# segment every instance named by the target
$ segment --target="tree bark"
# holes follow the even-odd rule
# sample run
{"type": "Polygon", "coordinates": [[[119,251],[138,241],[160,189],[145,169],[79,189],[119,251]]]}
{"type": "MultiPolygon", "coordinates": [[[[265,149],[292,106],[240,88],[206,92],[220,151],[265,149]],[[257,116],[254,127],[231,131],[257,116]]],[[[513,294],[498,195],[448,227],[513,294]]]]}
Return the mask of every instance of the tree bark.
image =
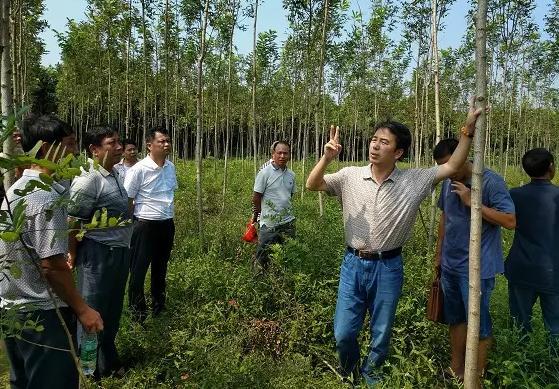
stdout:
{"type": "MultiPolygon", "coordinates": [[[[0,0],[0,77],[1,107],[1,112],[3,116],[7,116],[13,114],[12,81],[12,68],[10,51],[11,41],[9,26],[10,26],[9,18],[10,10],[10,0],[0,0]]],[[[13,155],[16,151],[16,146],[11,136],[3,143],[3,153],[7,155],[13,155]]],[[[6,192],[15,181],[15,171],[6,171],[3,176],[4,189],[6,192]]]]}
{"type": "Polygon", "coordinates": [[[206,31],[208,22],[209,6],[209,0],[206,0],[201,22],[200,41],[200,46],[197,61],[197,92],[196,96],[197,100],[196,116],[197,118],[195,156],[196,166],[196,184],[197,202],[198,224],[198,230],[201,248],[203,245],[203,220],[202,197],[202,137],[203,115],[203,64],[205,55],[206,31]]]}
{"type": "Polygon", "coordinates": [[[257,170],[257,155],[256,120],[256,84],[257,80],[256,73],[256,58],[257,54],[256,50],[257,40],[257,27],[258,5],[259,0],[255,0],[254,5],[254,12],[253,35],[253,45],[252,78],[252,135],[253,157],[253,162],[254,172],[256,176],[257,170]]]}
{"type": "Polygon", "coordinates": [[[469,295],[468,318],[466,352],[464,385],[466,389],[479,388],[478,356],[480,307],[480,263],[482,216],[481,212],[482,202],[482,179],[484,164],[484,154],[486,123],[486,117],[485,113],[487,89],[487,63],[486,40],[487,0],[479,0],[476,21],[476,108],[480,107],[484,110],[477,121],[474,142],[474,161],[472,177],[470,242],[469,249],[469,295]]]}
{"type": "MultiPolygon", "coordinates": [[[[440,111],[440,103],[439,92],[440,88],[439,75],[439,66],[438,45],[437,41],[438,33],[438,19],[437,15],[438,11],[438,0],[432,0],[432,28],[431,32],[432,36],[432,62],[433,66],[434,88],[435,124],[436,129],[435,144],[438,144],[441,138],[440,111]]],[[[436,211],[436,194],[434,190],[431,197],[431,209],[428,236],[428,247],[433,247],[435,221],[436,211]]]]}

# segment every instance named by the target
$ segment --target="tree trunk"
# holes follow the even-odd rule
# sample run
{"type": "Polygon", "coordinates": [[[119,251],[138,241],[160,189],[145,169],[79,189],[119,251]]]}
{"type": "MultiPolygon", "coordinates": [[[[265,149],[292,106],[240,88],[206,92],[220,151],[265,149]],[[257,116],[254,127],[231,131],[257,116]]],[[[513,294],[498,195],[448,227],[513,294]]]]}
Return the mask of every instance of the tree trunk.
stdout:
{"type": "Polygon", "coordinates": [[[197,119],[195,155],[196,167],[196,185],[197,201],[198,223],[198,230],[200,243],[200,247],[204,247],[203,230],[202,188],[202,137],[203,115],[203,97],[202,93],[203,87],[203,65],[205,53],[206,33],[209,10],[209,0],[205,0],[204,12],[201,23],[202,23],[200,34],[200,43],[199,52],[197,60],[197,92],[196,96],[197,100],[197,104],[196,115],[197,119]]]}
{"type": "Polygon", "coordinates": [[[256,50],[257,38],[257,27],[258,5],[259,0],[255,0],[254,5],[254,12],[253,35],[253,48],[252,77],[252,134],[253,156],[253,161],[254,173],[256,176],[257,170],[257,155],[256,120],[256,58],[257,54],[256,50]]]}
{"type": "MultiPolygon", "coordinates": [[[[7,116],[13,114],[12,84],[12,68],[10,51],[11,41],[9,26],[10,0],[0,0],[0,81],[1,103],[1,112],[3,116],[7,116]]],[[[3,154],[12,155],[16,152],[16,145],[12,137],[8,137],[3,145],[3,154]]],[[[15,172],[12,170],[4,172],[3,182],[5,192],[15,181],[15,172]]]]}
{"type": "MultiPolygon", "coordinates": [[[[437,0],[432,0],[432,47],[433,74],[434,80],[435,125],[436,129],[435,144],[438,144],[441,138],[440,111],[440,105],[439,90],[440,86],[439,77],[439,62],[437,38],[438,34],[437,0]]],[[[434,231],[436,211],[436,194],[434,190],[431,197],[431,208],[430,221],[428,235],[428,247],[433,247],[434,231]]]]}
{"type": "Polygon", "coordinates": [[[481,107],[483,111],[476,124],[476,130],[474,140],[474,161],[472,177],[471,210],[471,223],[469,253],[469,297],[465,373],[464,385],[466,389],[479,388],[478,356],[480,307],[480,263],[482,216],[481,212],[482,202],[482,179],[484,164],[483,158],[484,154],[486,123],[486,117],[485,113],[487,89],[487,64],[486,41],[487,0],[479,0],[476,21],[476,92],[477,100],[476,107],[481,107]]]}
{"type": "MultiPolygon", "coordinates": [[[[324,12],[322,34],[320,45],[320,59],[318,77],[317,97],[314,115],[315,123],[315,159],[317,163],[320,157],[320,137],[319,139],[320,132],[319,113],[321,102],[323,105],[323,93],[322,89],[323,85],[324,61],[326,46],[326,34],[328,26],[329,4],[329,0],[325,0],[324,5],[324,12]]],[[[323,204],[322,191],[319,191],[318,195],[319,215],[323,216],[323,204]]],[[[304,185],[301,185],[301,191],[304,191],[304,185]]]]}

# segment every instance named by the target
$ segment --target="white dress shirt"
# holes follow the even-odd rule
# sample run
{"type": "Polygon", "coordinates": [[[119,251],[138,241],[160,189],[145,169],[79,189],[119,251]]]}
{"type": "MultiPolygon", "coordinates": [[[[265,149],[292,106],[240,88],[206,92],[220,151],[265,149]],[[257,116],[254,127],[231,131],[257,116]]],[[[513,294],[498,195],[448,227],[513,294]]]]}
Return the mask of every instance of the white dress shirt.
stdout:
{"type": "Polygon", "coordinates": [[[177,188],[176,172],[174,164],[167,159],[162,167],[158,166],[149,155],[138,162],[128,170],[125,177],[124,186],[128,194],[128,197],[134,199],[134,216],[141,219],[152,220],[165,220],[174,218],[174,192],[177,188]]]}

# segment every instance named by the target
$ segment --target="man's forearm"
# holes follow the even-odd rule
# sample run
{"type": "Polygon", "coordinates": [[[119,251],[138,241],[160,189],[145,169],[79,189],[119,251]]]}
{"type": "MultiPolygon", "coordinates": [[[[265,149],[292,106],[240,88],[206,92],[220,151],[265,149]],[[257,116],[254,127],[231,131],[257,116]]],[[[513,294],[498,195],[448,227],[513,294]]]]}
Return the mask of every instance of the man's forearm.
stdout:
{"type": "Polygon", "coordinates": [[[312,191],[320,191],[320,190],[324,191],[326,188],[326,184],[324,178],[325,172],[330,162],[324,155],[322,157],[312,170],[309,175],[306,182],[306,188],[312,191]]]}
{"type": "Polygon", "coordinates": [[[252,215],[253,222],[256,222],[261,212],[261,208],[262,198],[263,194],[257,192],[253,192],[252,203],[253,217],[252,215]]]}
{"type": "Polygon", "coordinates": [[[459,143],[456,149],[452,154],[450,158],[447,163],[453,170],[457,170],[461,168],[464,164],[469,154],[470,148],[471,148],[472,138],[461,133],[460,136],[459,143]]]}
{"type": "Polygon", "coordinates": [[[482,206],[482,218],[486,221],[495,225],[498,225],[505,228],[510,229],[514,229],[516,226],[516,219],[515,214],[505,213],[492,208],[486,206],[482,206]]]}
{"type": "Polygon", "coordinates": [[[440,219],[438,229],[438,233],[435,252],[435,266],[438,267],[440,266],[442,253],[442,247],[444,236],[445,227],[444,220],[444,213],[442,213],[440,217],[440,219]]]}
{"type": "Polygon", "coordinates": [[[87,309],[87,305],[76,289],[72,275],[69,269],[65,266],[65,262],[54,265],[52,264],[45,264],[44,261],[65,261],[61,255],[59,259],[49,259],[43,261],[42,268],[43,273],[47,281],[59,298],[60,298],[78,315],[86,309],[87,309]]]}

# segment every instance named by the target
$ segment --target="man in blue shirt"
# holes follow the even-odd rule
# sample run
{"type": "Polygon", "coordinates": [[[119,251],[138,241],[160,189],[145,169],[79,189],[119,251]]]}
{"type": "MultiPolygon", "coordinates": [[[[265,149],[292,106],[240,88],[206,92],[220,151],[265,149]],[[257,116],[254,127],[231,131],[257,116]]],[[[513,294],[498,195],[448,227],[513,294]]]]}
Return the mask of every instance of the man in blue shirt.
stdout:
{"type": "Polygon", "coordinates": [[[253,222],[259,219],[260,231],[254,267],[266,270],[268,265],[269,245],[276,243],[283,243],[286,237],[294,237],[295,231],[295,219],[292,208],[291,199],[296,190],[295,173],[287,167],[290,156],[290,145],[284,141],[275,141],[272,146],[272,160],[263,166],[256,176],[253,192],[253,222]]]}
{"type": "Polygon", "coordinates": [[[531,331],[531,323],[532,309],[539,296],[545,326],[553,339],[558,340],[559,334],[559,188],[551,183],[555,170],[553,155],[547,149],[539,148],[528,151],[523,157],[522,164],[524,169],[532,181],[522,187],[511,189],[510,194],[514,202],[517,213],[517,226],[512,246],[504,269],[509,282],[509,301],[511,316],[524,331],[531,331]]]}
{"type": "MultiPolygon", "coordinates": [[[[470,186],[473,164],[467,160],[458,172],[443,182],[438,204],[442,211],[439,227],[435,263],[438,271],[441,271],[441,281],[444,297],[444,311],[445,321],[450,325],[451,371],[458,379],[463,379],[466,345],[468,297],[468,278],[471,205],[470,186]]],[[[481,279],[480,326],[480,340],[478,354],[478,371],[483,372],[486,362],[487,353],[492,341],[492,328],[489,307],[490,296],[495,284],[495,275],[504,271],[500,226],[509,229],[515,228],[515,209],[504,180],[492,170],[485,169],[483,173],[482,206],[481,279]]],[[[446,139],[438,143],[434,150],[434,158],[438,165],[445,163],[453,153],[458,143],[455,139],[446,139]]]]}

